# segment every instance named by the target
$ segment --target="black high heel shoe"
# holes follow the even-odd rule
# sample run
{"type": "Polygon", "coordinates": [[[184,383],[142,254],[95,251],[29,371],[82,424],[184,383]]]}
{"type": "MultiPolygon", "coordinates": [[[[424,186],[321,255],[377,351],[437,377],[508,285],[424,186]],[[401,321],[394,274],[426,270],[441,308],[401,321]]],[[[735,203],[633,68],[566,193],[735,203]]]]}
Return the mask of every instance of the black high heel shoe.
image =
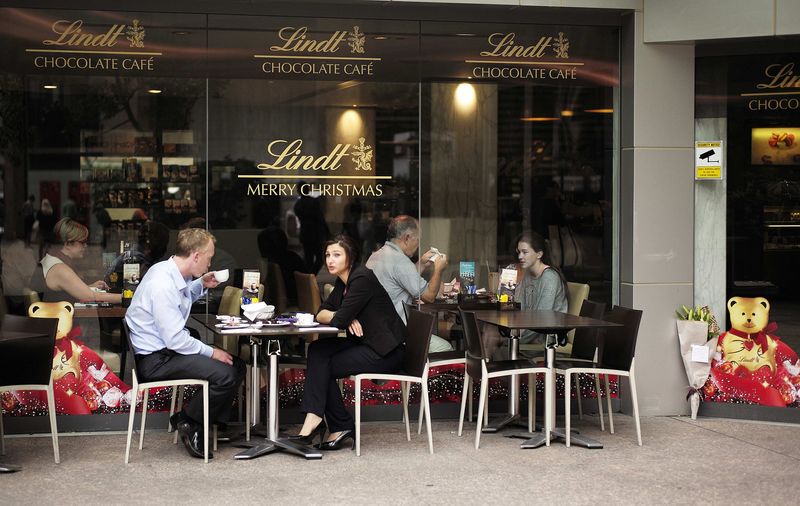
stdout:
{"type": "Polygon", "coordinates": [[[352,448],[350,449],[355,449],[355,439],[353,430],[345,430],[340,432],[340,433],[334,440],[321,442],[320,444],[313,446],[316,448],[325,451],[333,451],[343,449],[345,441],[352,438],[352,448]]]}
{"type": "Polygon", "coordinates": [[[308,435],[304,436],[300,435],[289,436],[285,439],[292,442],[310,446],[314,444],[314,440],[319,436],[320,443],[318,444],[323,444],[324,437],[327,429],[326,424],[323,419],[318,426],[308,435]]]}

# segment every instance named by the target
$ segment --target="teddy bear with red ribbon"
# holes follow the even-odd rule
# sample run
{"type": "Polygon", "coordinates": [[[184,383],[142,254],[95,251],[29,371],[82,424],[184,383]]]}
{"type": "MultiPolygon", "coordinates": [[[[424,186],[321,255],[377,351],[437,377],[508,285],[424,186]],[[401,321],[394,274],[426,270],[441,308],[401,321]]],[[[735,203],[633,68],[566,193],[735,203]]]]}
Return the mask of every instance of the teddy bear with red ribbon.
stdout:
{"type": "Polygon", "coordinates": [[[732,297],[727,303],[732,328],[719,336],[709,378],[703,389],[707,401],[734,402],[738,401],[769,406],[783,407],[800,404],[800,363],[796,352],[775,335],[778,326],[769,320],[770,305],[767,299],[760,297],[752,298],[732,297]]]}

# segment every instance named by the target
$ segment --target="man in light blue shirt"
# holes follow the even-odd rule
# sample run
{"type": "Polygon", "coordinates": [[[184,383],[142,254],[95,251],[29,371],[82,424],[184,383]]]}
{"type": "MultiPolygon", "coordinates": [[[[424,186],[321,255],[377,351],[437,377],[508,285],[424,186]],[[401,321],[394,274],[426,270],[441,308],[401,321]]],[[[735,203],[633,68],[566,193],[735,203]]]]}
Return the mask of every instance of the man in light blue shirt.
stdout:
{"type": "MultiPolygon", "coordinates": [[[[125,318],[130,330],[130,339],[136,355],[137,370],[142,376],[139,381],[151,381],[190,378],[203,379],[209,381],[209,418],[212,422],[225,423],[229,416],[232,402],[244,375],[245,366],[243,361],[220,349],[209,346],[192,337],[185,326],[193,303],[210,289],[219,284],[213,272],[207,272],[215,250],[215,237],[205,230],[194,228],[180,231],[177,238],[175,256],[156,264],[149,269],[137,288],[125,318]]],[[[202,398],[195,397],[172,420],[191,456],[202,458],[204,453],[204,437],[202,430],[203,409],[202,398]]]]}
{"type": "MultiPolygon", "coordinates": [[[[425,281],[410,258],[417,252],[420,240],[418,223],[415,218],[405,215],[399,215],[391,220],[387,234],[387,240],[382,248],[372,254],[366,263],[366,267],[372,270],[392,301],[396,311],[405,324],[406,321],[404,303],[411,304],[417,299],[430,303],[434,302],[440,286],[442,273],[447,264],[446,255],[430,250],[423,254],[419,261],[420,265],[426,266],[433,263],[433,272],[429,281],[425,281]]],[[[429,352],[451,351],[453,349],[449,342],[438,336],[432,334],[429,352]]]]}

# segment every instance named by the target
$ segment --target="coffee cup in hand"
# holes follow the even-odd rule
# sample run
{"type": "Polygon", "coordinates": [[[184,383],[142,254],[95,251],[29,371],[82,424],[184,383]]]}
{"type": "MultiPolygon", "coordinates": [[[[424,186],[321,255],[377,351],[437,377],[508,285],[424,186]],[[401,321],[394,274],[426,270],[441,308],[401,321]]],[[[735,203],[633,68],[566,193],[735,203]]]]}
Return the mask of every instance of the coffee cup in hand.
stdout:
{"type": "Polygon", "coordinates": [[[229,269],[222,269],[224,270],[219,270],[214,272],[214,276],[217,281],[221,283],[226,282],[229,278],[229,269]]]}

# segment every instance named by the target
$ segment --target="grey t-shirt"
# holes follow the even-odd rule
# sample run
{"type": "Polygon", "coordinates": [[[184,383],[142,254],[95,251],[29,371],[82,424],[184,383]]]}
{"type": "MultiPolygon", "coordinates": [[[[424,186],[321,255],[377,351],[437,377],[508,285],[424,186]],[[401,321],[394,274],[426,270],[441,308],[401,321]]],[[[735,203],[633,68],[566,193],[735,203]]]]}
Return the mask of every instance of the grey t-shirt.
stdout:
{"type": "Polygon", "coordinates": [[[366,263],[366,267],[372,270],[392,301],[396,311],[405,324],[406,321],[404,303],[411,303],[424,292],[428,284],[426,280],[420,276],[414,264],[396,244],[387,241],[384,246],[370,256],[366,263]]]}
{"type": "MultiPolygon", "coordinates": [[[[522,280],[517,286],[515,292],[515,301],[520,302],[522,310],[552,310],[562,312],[566,312],[568,308],[568,302],[563,283],[558,273],[553,268],[547,268],[537,279],[527,271],[522,280]]],[[[524,331],[520,339],[520,343],[544,342],[544,335],[529,331],[524,331]]]]}

